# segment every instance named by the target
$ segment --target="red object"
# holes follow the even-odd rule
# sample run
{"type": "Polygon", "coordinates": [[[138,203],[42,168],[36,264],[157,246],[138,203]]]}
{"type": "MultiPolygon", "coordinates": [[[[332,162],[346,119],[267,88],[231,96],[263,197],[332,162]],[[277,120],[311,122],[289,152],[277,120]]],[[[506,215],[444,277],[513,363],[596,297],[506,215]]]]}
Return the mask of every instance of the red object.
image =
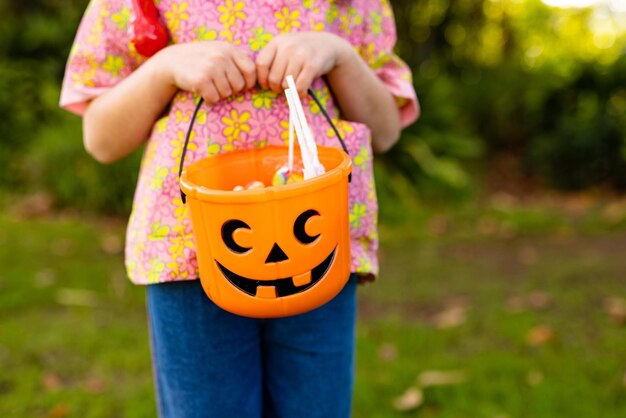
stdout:
{"type": "Polygon", "coordinates": [[[138,53],[146,57],[150,57],[167,45],[169,41],[169,35],[166,28],[160,21],[157,8],[152,0],[132,0],[134,12],[134,16],[131,22],[130,30],[131,32],[131,41],[138,53]]]}

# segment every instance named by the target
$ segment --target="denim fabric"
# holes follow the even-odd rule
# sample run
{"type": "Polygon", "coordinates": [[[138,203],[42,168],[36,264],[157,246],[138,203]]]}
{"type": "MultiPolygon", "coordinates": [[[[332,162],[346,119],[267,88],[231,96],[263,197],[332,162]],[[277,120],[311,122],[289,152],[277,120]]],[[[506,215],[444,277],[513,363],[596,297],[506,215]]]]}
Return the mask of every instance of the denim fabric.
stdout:
{"type": "Polygon", "coordinates": [[[354,354],[356,303],[356,278],[352,277],[339,295],[322,307],[304,314],[285,318],[259,320],[237,316],[219,308],[206,297],[198,281],[166,283],[146,286],[156,390],[160,417],[165,418],[300,418],[346,418],[350,417],[354,374],[354,354]]]}

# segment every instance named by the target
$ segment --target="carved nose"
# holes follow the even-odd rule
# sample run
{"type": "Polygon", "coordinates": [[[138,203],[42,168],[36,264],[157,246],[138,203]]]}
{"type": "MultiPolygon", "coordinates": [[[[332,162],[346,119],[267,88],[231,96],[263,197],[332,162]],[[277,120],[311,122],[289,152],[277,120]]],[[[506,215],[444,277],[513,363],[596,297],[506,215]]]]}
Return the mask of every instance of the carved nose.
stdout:
{"type": "Polygon", "coordinates": [[[266,264],[269,263],[274,263],[282,261],[288,260],[287,256],[281,248],[275,243],[272,248],[265,262],[266,264]]]}

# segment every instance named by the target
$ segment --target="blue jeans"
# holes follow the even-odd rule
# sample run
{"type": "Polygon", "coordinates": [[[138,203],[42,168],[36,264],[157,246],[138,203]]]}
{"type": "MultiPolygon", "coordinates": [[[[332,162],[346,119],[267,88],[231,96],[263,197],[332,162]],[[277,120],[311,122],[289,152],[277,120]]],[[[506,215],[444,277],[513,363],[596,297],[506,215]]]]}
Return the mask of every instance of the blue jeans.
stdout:
{"type": "Polygon", "coordinates": [[[204,294],[199,281],[167,283],[147,286],[147,299],[151,336],[153,363],[159,412],[161,418],[300,418],[350,418],[354,375],[354,354],[356,303],[356,277],[351,277],[345,288],[329,303],[308,313],[290,317],[274,319],[253,319],[234,315],[219,308],[204,294]]]}

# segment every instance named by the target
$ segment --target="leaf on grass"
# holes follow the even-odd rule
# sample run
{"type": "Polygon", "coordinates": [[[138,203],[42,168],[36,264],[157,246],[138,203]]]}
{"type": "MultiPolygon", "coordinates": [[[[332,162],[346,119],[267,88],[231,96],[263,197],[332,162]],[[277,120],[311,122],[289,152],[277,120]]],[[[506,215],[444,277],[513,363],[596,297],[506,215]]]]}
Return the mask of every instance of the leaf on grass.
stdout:
{"type": "Polygon", "coordinates": [[[46,215],[52,210],[54,204],[54,200],[51,194],[45,191],[41,191],[27,197],[21,201],[14,207],[15,215],[20,218],[25,219],[46,215]]]}
{"type": "Polygon", "coordinates": [[[101,239],[101,248],[104,253],[110,255],[116,255],[121,253],[123,249],[123,244],[122,240],[118,235],[112,234],[106,234],[101,239]]]}
{"type": "Polygon", "coordinates": [[[553,340],[555,333],[553,328],[547,325],[538,325],[528,331],[526,335],[526,343],[531,346],[539,346],[544,345],[552,340],[553,340]]]}
{"type": "Polygon", "coordinates": [[[538,252],[536,248],[532,246],[523,246],[518,252],[517,257],[520,263],[527,266],[536,264],[539,258],[538,252]]]}
{"type": "Polygon", "coordinates": [[[511,313],[521,313],[527,311],[526,301],[523,297],[519,296],[512,296],[507,299],[506,306],[506,310],[511,313]]]}
{"type": "Polygon", "coordinates": [[[41,381],[43,388],[47,391],[57,391],[62,388],[62,382],[58,375],[50,372],[45,372],[41,377],[41,381]]]}
{"type": "Polygon", "coordinates": [[[393,406],[395,410],[403,412],[411,411],[416,409],[422,404],[424,400],[424,396],[422,391],[419,387],[411,386],[400,396],[393,400],[393,406]]]}
{"type": "Polygon", "coordinates": [[[538,370],[530,370],[527,374],[526,379],[527,383],[531,386],[535,386],[542,382],[544,378],[544,376],[542,372],[538,370]]]}
{"type": "Polygon", "coordinates": [[[383,343],[380,347],[378,351],[378,356],[381,361],[389,363],[397,359],[398,354],[397,349],[395,345],[391,343],[383,343]]]}
{"type": "Polygon", "coordinates": [[[48,287],[55,283],[56,277],[56,273],[54,269],[50,268],[45,268],[35,273],[35,286],[39,288],[48,287]]]}
{"type": "Polygon", "coordinates": [[[70,407],[66,404],[61,403],[56,405],[51,409],[50,409],[46,415],[47,418],[64,418],[68,416],[70,412],[70,407]]]}
{"type": "Polygon", "coordinates": [[[99,305],[99,300],[97,296],[94,292],[88,290],[80,289],[73,289],[65,288],[58,291],[56,295],[56,299],[59,304],[67,306],[72,306],[95,307],[99,305]]]}
{"type": "Polygon", "coordinates": [[[608,297],[603,300],[604,310],[615,323],[620,324],[624,323],[626,319],[626,302],[623,298],[617,297],[608,297]]]}
{"type": "Polygon", "coordinates": [[[85,386],[86,391],[92,394],[100,394],[105,391],[105,386],[104,382],[100,379],[98,378],[92,377],[87,379],[84,383],[84,388],[85,386]]]}
{"type": "Polygon", "coordinates": [[[552,300],[551,295],[544,291],[534,291],[527,297],[528,305],[533,309],[538,310],[542,310],[548,308],[552,304],[552,300]]]}
{"type": "Polygon", "coordinates": [[[442,329],[450,328],[459,326],[466,322],[466,308],[462,306],[452,306],[434,315],[432,319],[433,323],[437,328],[442,329]]]}
{"type": "Polygon", "coordinates": [[[431,386],[437,386],[450,385],[462,383],[466,381],[466,374],[462,371],[447,371],[429,370],[423,372],[419,374],[417,381],[421,388],[425,388],[431,386]]]}

